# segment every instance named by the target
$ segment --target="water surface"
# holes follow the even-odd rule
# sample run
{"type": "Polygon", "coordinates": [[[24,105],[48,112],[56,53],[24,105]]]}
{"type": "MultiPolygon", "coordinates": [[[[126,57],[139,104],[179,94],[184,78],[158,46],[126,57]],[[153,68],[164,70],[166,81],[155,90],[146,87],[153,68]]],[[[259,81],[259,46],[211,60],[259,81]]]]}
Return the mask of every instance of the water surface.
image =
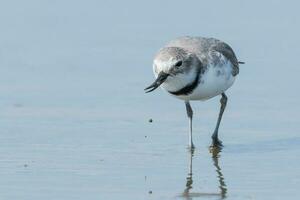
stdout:
{"type": "Polygon", "coordinates": [[[299,88],[299,67],[296,61],[299,54],[299,3],[295,1],[253,1],[249,2],[233,1],[192,1],[188,3],[169,1],[151,1],[147,2],[133,1],[120,2],[114,1],[30,1],[0,1],[0,95],[0,177],[0,199],[20,199],[24,200],[49,199],[202,199],[298,199],[300,179],[299,160],[300,153],[299,88]],[[229,99],[220,130],[220,136],[225,146],[220,153],[209,151],[210,137],[216,122],[219,108],[219,99],[215,98],[209,101],[192,103],[195,115],[194,122],[195,151],[192,155],[187,149],[188,122],[183,103],[160,90],[146,95],[143,90],[153,79],[151,66],[154,53],[170,39],[184,35],[197,35],[215,37],[228,42],[236,52],[239,59],[247,63],[241,67],[237,81],[227,93],[229,99]],[[153,123],[147,122],[152,117],[153,123]]]}

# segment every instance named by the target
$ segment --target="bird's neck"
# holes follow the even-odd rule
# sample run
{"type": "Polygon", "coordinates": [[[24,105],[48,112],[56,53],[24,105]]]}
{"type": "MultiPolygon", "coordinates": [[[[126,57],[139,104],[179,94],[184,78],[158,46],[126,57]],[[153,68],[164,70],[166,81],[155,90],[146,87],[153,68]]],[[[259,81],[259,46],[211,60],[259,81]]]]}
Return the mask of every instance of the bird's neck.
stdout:
{"type": "Polygon", "coordinates": [[[193,70],[187,74],[181,74],[171,78],[174,78],[169,81],[170,82],[164,83],[163,87],[170,93],[174,95],[187,95],[193,92],[196,87],[198,86],[201,75],[201,73],[200,69],[195,68],[197,69],[193,70]]]}

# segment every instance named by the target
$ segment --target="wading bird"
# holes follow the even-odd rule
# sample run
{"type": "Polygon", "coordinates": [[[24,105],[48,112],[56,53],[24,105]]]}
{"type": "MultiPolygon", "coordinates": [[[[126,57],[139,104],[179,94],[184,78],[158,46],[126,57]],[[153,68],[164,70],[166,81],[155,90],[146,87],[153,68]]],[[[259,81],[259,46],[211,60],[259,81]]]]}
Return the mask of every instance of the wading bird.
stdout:
{"type": "Polygon", "coordinates": [[[180,37],[170,42],[160,50],[154,58],[153,69],[156,79],[149,87],[145,88],[146,93],[153,91],[160,86],[163,89],[173,96],[179,98],[185,102],[186,109],[189,120],[189,146],[193,149],[194,147],[192,135],[192,122],[193,112],[189,101],[198,100],[206,100],[221,95],[221,99],[220,100],[221,106],[216,126],[212,136],[212,146],[221,147],[222,144],[218,137],[218,132],[223,113],[227,103],[227,96],[225,95],[225,91],[232,86],[239,72],[239,65],[244,63],[238,61],[232,48],[227,44],[217,39],[200,37],[180,37]]]}

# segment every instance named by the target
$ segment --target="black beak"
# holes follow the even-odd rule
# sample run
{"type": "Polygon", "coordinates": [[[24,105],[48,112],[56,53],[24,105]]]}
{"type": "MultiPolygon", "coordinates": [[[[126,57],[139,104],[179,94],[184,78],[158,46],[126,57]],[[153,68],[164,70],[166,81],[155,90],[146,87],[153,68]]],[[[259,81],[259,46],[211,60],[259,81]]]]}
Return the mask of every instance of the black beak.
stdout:
{"type": "Polygon", "coordinates": [[[149,86],[148,87],[144,89],[146,93],[147,93],[151,92],[157,88],[166,80],[169,75],[169,74],[162,72],[161,71],[158,75],[157,79],[149,86]]]}

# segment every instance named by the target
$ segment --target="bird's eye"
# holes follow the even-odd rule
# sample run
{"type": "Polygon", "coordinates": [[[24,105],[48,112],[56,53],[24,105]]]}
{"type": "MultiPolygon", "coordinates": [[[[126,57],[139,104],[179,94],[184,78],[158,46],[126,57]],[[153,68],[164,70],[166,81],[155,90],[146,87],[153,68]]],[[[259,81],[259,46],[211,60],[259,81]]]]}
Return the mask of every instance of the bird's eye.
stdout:
{"type": "Polygon", "coordinates": [[[182,61],[178,61],[175,65],[176,67],[180,67],[182,65],[182,61]]]}

